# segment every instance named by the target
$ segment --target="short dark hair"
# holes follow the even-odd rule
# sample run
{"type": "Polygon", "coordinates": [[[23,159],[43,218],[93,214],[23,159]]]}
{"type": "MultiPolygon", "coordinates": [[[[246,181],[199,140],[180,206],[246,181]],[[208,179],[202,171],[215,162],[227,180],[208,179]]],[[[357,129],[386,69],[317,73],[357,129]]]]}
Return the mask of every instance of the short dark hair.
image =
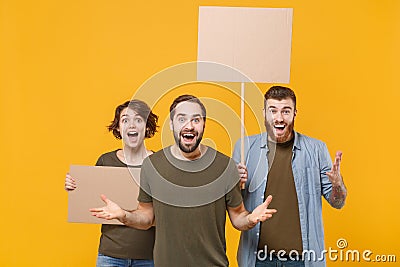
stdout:
{"type": "Polygon", "coordinates": [[[203,114],[202,115],[202,116],[205,122],[206,118],[206,109],[202,102],[201,103],[200,99],[192,95],[181,95],[174,100],[170,107],[170,117],[171,121],[172,121],[175,114],[175,109],[178,104],[182,102],[188,102],[197,103],[201,108],[203,114]]]}
{"type": "Polygon", "coordinates": [[[294,108],[296,111],[296,96],[293,90],[287,87],[281,86],[273,86],[265,93],[264,98],[264,108],[266,108],[266,101],[269,99],[282,100],[288,98],[292,99],[292,100],[294,104],[294,108]]]}
{"type": "Polygon", "coordinates": [[[123,139],[118,129],[119,127],[120,117],[122,110],[128,107],[136,112],[141,117],[146,121],[146,125],[145,138],[152,138],[157,131],[158,116],[153,113],[148,105],[144,102],[137,99],[126,101],[126,102],[120,105],[115,109],[115,113],[113,121],[107,127],[109,131],[112,131],[113,135],[118,139],[123,139]]]}

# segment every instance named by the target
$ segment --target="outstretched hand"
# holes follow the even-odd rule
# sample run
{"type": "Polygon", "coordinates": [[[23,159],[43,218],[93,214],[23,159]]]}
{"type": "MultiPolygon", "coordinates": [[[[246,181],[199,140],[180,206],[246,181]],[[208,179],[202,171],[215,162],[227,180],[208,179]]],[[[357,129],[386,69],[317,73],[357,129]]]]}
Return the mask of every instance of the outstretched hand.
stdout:
{"type": "Polygon", "coordinates": [[[93,208],[89,210],[94,217],[110,220],[115,219],[123,219],[126,215],[124,210],[120,208],[117,204],[110,200],[104,195],[101,195],[101,198],[106,205],[107,206],[105,206],[101,208],[93,208]]]}
{"type": "Polygon", "coordinates": [[[260,205],[253,210],[253,212],[248,215],[248,221],[254,225],[258,223],[259,222],[263,222],[272,217],[275,212],[276,214],[277,210],[275,209],[268,209],[268,207],[272,200],[272,196],[270,194],[265,201],[260,205]]]}
{"type": "Polygon", "coordinates": [[[343,180],[340,171],[340,165],[342,156],[342,152],[341,151],[337,151],[336,154],[335,159],[332,166],[331,171],[327,172],[326,173],[332,185],[337,186],[341,185],[343,182],[343,180]]]}

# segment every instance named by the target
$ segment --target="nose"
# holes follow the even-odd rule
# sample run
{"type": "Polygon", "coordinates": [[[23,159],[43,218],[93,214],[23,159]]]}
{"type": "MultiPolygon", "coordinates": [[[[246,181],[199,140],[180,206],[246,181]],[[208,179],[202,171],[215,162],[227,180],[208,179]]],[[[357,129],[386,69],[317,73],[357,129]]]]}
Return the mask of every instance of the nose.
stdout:
{"type": "Polygon", "coordinates": [[[136,124],[133,120],[129,122],[128,127],[129,128],[136,128],[136,124]]]}
{"type": "Polygon", "coordinates": [[[188,129],[193,129],[194,127],[193,126],[193,122],[194,121],[190,120],[185,124],[185,127],[183,128],[188,129]]]}
{"type": "Polygon", "coordinates": [[[279,112],[277,112],[274,116],[274,120],[277,122],[283,122],[283,117],[281,113],[279,112]]]}

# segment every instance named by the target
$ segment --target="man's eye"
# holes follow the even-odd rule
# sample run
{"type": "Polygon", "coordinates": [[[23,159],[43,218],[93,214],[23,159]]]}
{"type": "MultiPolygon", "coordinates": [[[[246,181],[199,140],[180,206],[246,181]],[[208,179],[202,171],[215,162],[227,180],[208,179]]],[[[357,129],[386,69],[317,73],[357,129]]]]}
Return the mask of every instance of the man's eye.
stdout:
{"type": "Polygon", "coordinates": [[[199,123],[200,121],[200,119],[198,118],[196,118],[194,119],[193,120],[194,123],[199,123]]]}
{"type": "Polygon", "coordinates": [[[290,111],[288,110],[284,110],[283,113],[284,114],[286,115],[290,114],[290,111]]]}
{"type": "Polygon", "coordinates": [[[177,119],[179,120],[177,121],[181,122],[185,122],[185,119],[182,117],[181,117],[177,119]]]}
{"type": "Polygon", "coordinates": [[[122,123],[127,123],[129,121],[126,119],[122,119],[122,123]]]}
{"type": "Polygon", "coordinates": [[[136,121],[137,123],[141,123],[142,121],[142,119],[141,118],[137,118],[136,121]]]}

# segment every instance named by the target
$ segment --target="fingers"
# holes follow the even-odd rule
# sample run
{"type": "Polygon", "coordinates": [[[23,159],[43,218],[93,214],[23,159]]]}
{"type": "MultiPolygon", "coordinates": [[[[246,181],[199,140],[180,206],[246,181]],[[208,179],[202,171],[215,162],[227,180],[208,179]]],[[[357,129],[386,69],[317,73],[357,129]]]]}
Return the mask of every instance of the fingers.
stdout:
{"type": "Polygon", "coordinates": [[[247,180],[247,174],[248,176],[247,168],[244,164],[240,163],[238,163],[237,166],[239,174],[241,179],[244,179],[244,182],[248,181],[247,180]]]}
{"type": "Polygon", "coordinates": [[[68,191],[72,191],[76,189],[76,186],[70,183],[66,182],[65,185],[65,190],[68,191]]]}
{"type": "Polygon", "coordinates": [[[342,152],[341,151],[337,151],[335,156],[334,165],[339,166],[341,161],[342,156],[342,152]]]}
{"type": "Polygon", "coordinates": [[[239,173],[240,179],[240,185],[241,189],[245,189],[245,185],[247,181],[247,167],[243,164],[238,162],[237,167],[239,173]]]}
{"type": "Polygon", "coordinates": [[[242,163],[238,163],[237,165],[238,169],[247,169],[246,165],[245,165],[242,163]]]}
{"type": "Polygon", "coordinates": [[[117,209],[121,210],[121,209],[118,204],[114,203],[113,201],[109,199],[103,194],[100,195],[102,196],[100,196],[103,202],[107,205],[106,208],[112,210],[119,210],[117,209]]]}
{"type": "Polygon", "coordinates": [[[259,219],[260,219],[261,223],[262,222],[272,217],[275,212],[276,214],[277,210],[275,209],[268,209],[268,207],[272,200],[272,195],[268,195],[268,196],[262,205],[264,206],[264,210],[263,210],[261,215],[259,219]]]}
{"type": "Polygon", "coordinates": [[[271,216],[277,212],[277,210],[275,209],[267,209],[265,212],[265,214],[271,217],[273,217],[271,216]]]}
{"type": "Polygon", "coordinates": [[[342,156],[342,152],[341,151],[337,151],[335,157],[332,167],[330,172],[326,172],[326,174],[330,177],[334,176],[335,175],[340,172],[340,165],[342,156]]]}
{"type": "Polygon", "coordinates": [[[331,171],[325,173],[327,174],[329,178],[334,178],[336,176],[340,176],[340,165],[342,157],[342,153],[341,151],[337,151],[335,157],[331,170],[331,171]]]}
{"type": "Polygon", "coordinates": [[[104,194],[101,194],[100,196],[103,202],[104,202],[108,205],[109,204],[113,202],[107,198],[104,194]]]}
{"type": "MultiPolygon", "coordinates": [[[[272,218],[273,214],[277,212],[277,210],[275,209],[265,209],[264,212],[261,213],[257,215],[257,216],[250,219],[249,217],[249,221],[250,220],[252,224],[257,224],[259,222],[263,222],[271,218],[272,218]]],[[[251,214],[254,215],[256,214],[251,214]]]]}
{"type": "Polygon", "coordinates": [[[246,173],[247,175],[247,168],[244,164],[240,163],[238,163],[237,166],[239,173],[246,173]]]}
{"type": "Polygon", "coordinates": [[[102,208],[92,208],[88,210],[93,213],[98,212],[103,212],[104,211],[104,207],[102,208]]]}
{"type": "Polygon", "coordinates": [[[341,151],[337,151],[336,154],[335,159],[334,166],[336,166],[336,170],[339,171],[340,167],[341,160],[342,158],[342,153],[341,151]]]}
{"type": "Polygon", "coordinates": [[[95,217],[109,220],[116,219],[118,215],[118,210],[120,210],[120,207],[110,200],[103,194],[101,194],[100,198],[101,196],[102,201],[106,203],[106,206],[99,208],[92,208],[88,210],[92,213],[90,214],[95,217]]]}
{"type": "Polygon", "coordinates": [[[272,200],[272,195],[268,195],[268,196],[264,202],[263,204],[266,206],[266,209],[271,202],[272,200]]]}
{"type": "Polygon", "coordinates": [[[97,208],[92,208],[88,210],[91,212],[91,215],[98,218],[110,220],[114,218],[112,214],[108,211],[106,205],[105,207],[97,208]]]}
{"type": "Polygon", "coordinates": [[[104,207],[100,208],[92,208],[88,210],[91,212],[91,215],[96,217],[101,218],[105,215],[104,207]]]}
{"type": "Polygon", "coordinates": [[[272,218],[273,215],[271,214],[264,214],[262,215],[261,215],[258,221],[261,222],[263,222],[271,218],[272,218]]]}
{"type": "Polygon", "coordinates": [[[273,214],[274,214],[278,211],[275,209],[266,209],[262,214],[258,216],[258,220],[261,222],[263,222],[271,218],[272,218],[273,214]]]}
{"type": "Polygon", "coordinates": [[[76,182],[74,178],[67,173],[66,175],[65,184],[65,190],[67,191],[71,191],[76,189],[76,182]]]}
{"type": "Polygon", "coordinates": [[[342,157],[342,153],[343,155],[342,151],[337,151],[336,154],[336,158],[340,159],[338,160],[340,161],[342,157]]]}
{"type": "Polygon", "coordinates": [[[109,220],[114,219],[111,214],[107,212],[100,208],[101,209],[90,209],[91,213],[91,215],[98,218],[105,219],[109,220]]]}
{"type": "Polygon", "coordinates": [[[270,204],[272,200],[272,196],[270,195],[269,195],[264,202],[253,211],[251,215],[252,215],[251,222],[255,224],[259,222],[263,222],[272,217],[277,211],[276,209],[268,209],[268,205],[270,204]]]}

